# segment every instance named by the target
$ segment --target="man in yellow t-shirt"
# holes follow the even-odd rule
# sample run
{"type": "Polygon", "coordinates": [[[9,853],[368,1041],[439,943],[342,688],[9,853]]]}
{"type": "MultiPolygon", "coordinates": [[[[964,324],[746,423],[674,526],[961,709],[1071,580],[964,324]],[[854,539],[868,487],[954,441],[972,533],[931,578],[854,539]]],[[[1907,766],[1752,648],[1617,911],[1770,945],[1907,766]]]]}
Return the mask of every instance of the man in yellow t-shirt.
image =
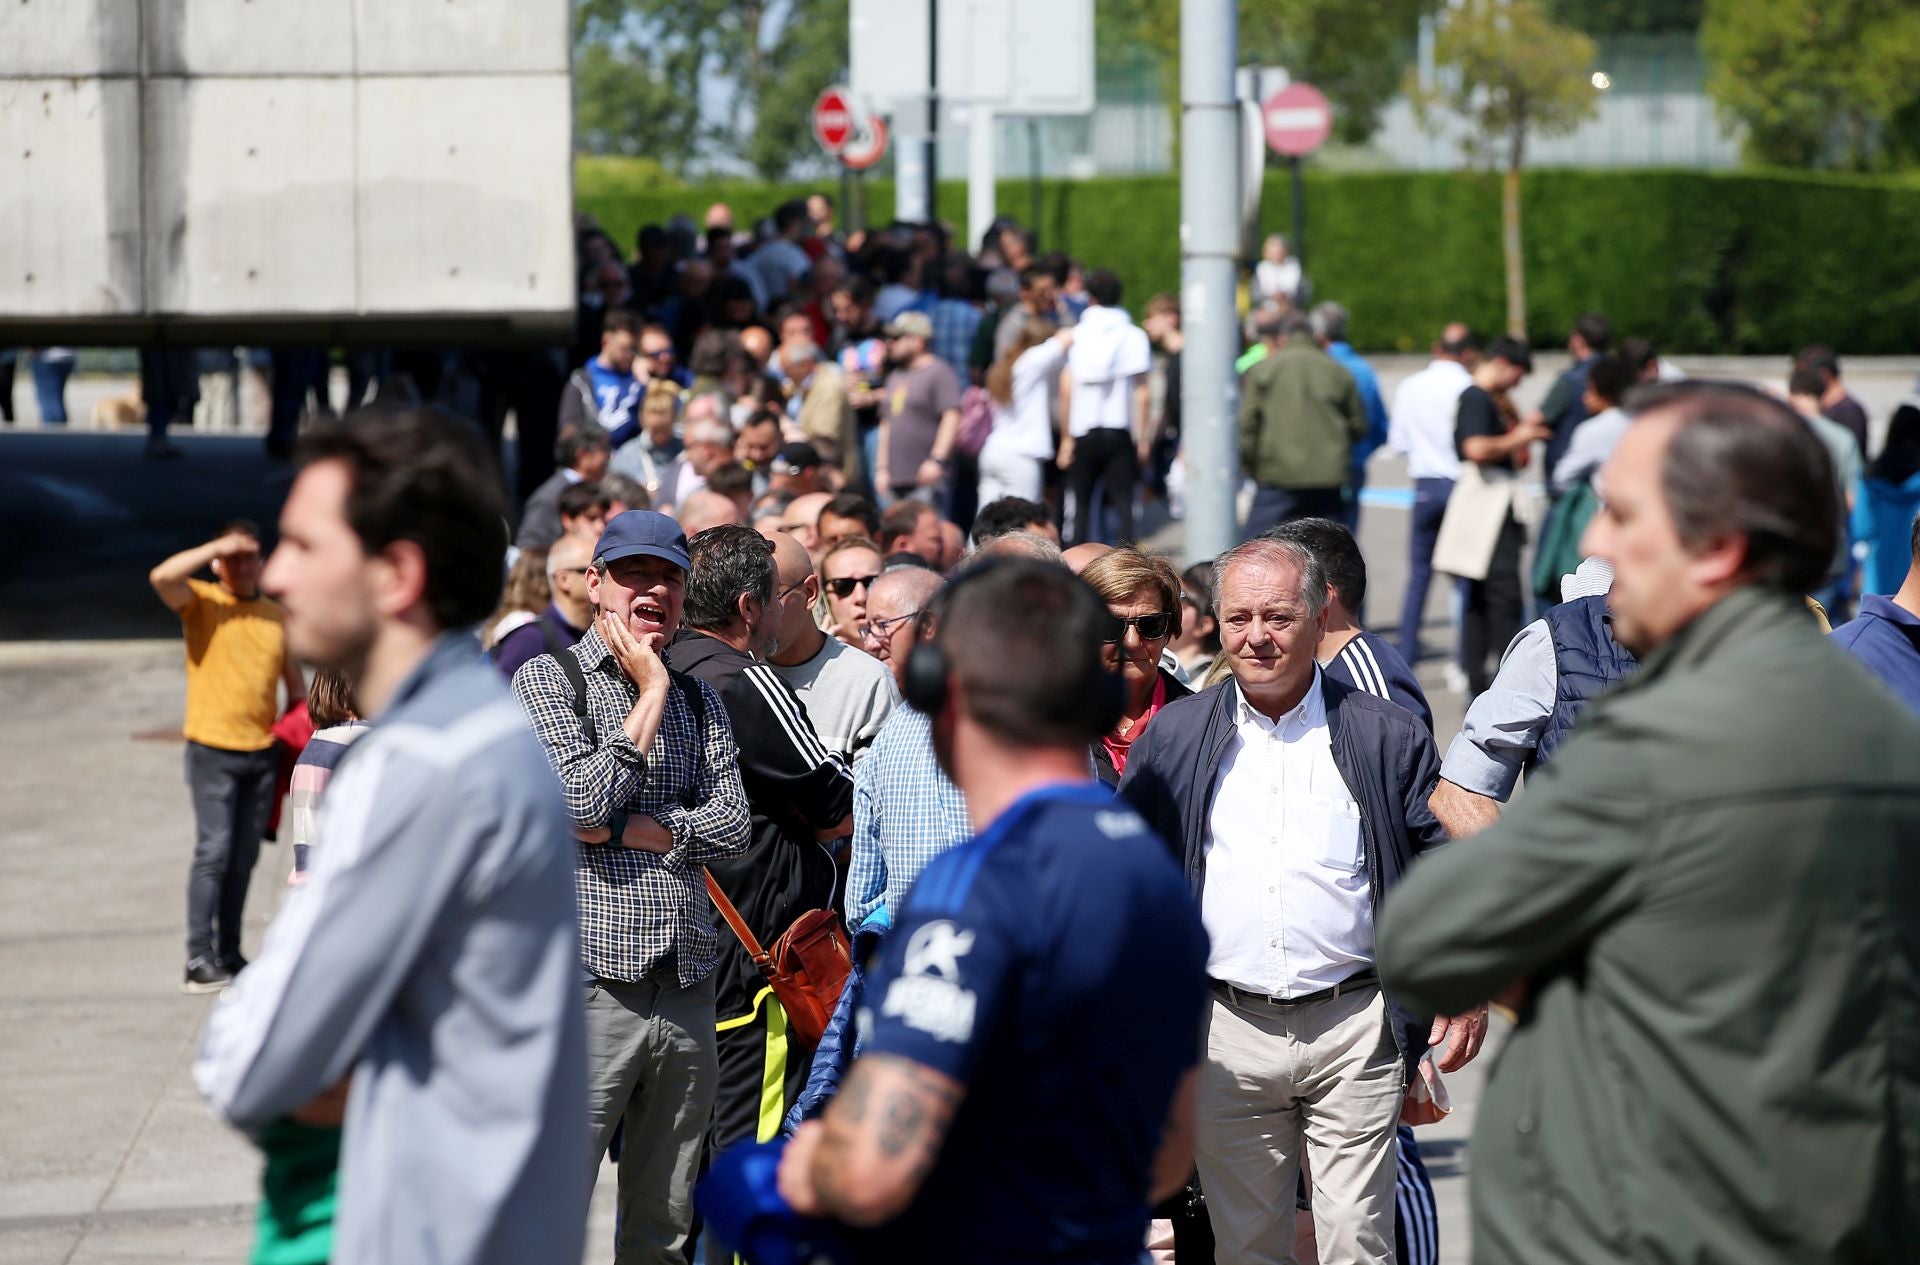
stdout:
{"type": "Polygon", "coordinates": [[[246,963],[239,950],[245,894],[269,817],[278,764],[271,728],[277,716],[279,685],[286,683],[289,706],[304,697],[303,677],[286,652],[282,608],[260,593],[261,549],[257,527],[237,521],[210,543],[175,554],[152,570],[148,579],[163,601],[182,618],[186,643],[186,773],[196,821],[196,841],[188,888],[188,932],[184,992],[219,992],[246,963]],[[210,566],[218,583],[192,578],[210,566]]]}

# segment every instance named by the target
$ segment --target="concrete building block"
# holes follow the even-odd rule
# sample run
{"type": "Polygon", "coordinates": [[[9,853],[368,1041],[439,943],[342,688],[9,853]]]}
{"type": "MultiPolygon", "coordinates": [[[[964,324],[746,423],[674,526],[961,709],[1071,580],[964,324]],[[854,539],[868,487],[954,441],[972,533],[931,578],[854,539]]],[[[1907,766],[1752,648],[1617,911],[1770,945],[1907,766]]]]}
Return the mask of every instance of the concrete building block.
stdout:
{"type": "Polygon", "coordinates": [[[462,77],[386,78],[361,80],[359,236],[362,311],[374,315],[422,312],[512,313],[568,311],[573,303],[571,200],[571,86],[567,75],[506,78],[462,77]]]}
{"type": "Polygon", "coordinates": [[[0,77],[112,76],[136,74],[139,66],[139,16],[135,5],[124,0],[12,0],[0,5],[0,77]]]}
{"type": "Polygon", "coordinates": [[[12,316],[111,316],[140,314],[144,305],[140,249],[138,86],[134,79],[0,79],[0,225],[0,312],[12,316]]]}
{"type": "MultiPolygon", "coordinates": [[[[145,31],[146,72],[151,75],[293,75],[350,74],[353,69],[353,0],[140,0],[145,31]]],[[[132,9],[134,0],[116,0],[115,7],[132,9]]]]}
{"type": "Polygon", "coordinates": [[[151,79],[147,99],[146,249],[149,307],[155,312],[218,315],[245,313],[335,313],[355,311],[354,246],[353,82],[349,79],[278,78],[272,79],[151,79]]]}
{"type": "Polygon", "coordinates": [[[442,0],[436,3],[396,3],[392,0],[351,0],[356,7],[357,67],[362,75],[447,73],[468,74],[548,72],[567,73],[570,67],[571,19],[570,5],[522,0],[442,0]]]}

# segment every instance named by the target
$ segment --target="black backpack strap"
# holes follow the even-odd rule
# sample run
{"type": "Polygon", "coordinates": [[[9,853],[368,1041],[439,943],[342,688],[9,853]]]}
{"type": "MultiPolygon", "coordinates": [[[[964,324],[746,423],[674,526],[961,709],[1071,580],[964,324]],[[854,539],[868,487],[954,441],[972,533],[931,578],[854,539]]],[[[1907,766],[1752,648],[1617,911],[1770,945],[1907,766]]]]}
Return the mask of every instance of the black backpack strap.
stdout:
{"type": "MultiPolygon", "coordinates": [[[[698,750],[696,757],[696,765],[703,763],[705,754],[705,738],[706,708],[704,692],[698,679],[690,675],[670,670],[670,676],[674,684],[684,694],[693,719],[698,750]]],[[[691,790],[689,792],[685,806],[692,808],[691,790]]]]}
{"type": "Polygon", "coordinates": [[[584,725],[587,742],[590,747],[597,746],[597,728],[590,712],[588,690],[584,672],[575,654],[569,648],[549,652],[547,657],[553,659],[569,682],[573,709],[584,725]]]}
{"type": "Polygon", "coordinates": [[[543,612],[536,620],[548,653],[558,654],[568,649],[568,644],[563,639],[546,612],[543,612]]]}

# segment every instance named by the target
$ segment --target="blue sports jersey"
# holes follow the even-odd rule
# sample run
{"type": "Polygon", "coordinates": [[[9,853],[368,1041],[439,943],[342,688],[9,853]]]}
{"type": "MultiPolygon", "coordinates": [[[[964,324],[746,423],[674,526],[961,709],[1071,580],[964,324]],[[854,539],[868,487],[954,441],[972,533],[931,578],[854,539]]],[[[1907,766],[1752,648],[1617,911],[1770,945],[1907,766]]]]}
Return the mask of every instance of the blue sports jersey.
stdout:
{"type": "Polygon", "coordinates": [[[601,364],[596,355],[584,366],[591,380],[598,408],[598,423],[611,433],[613,446],[617,447],[637,433],[639,420],[638,405],[645,391],[645,385],[631,373],[619,374],[601,364]]]}
{"type": "Polygon", "coordinates": [[[911,889],[867,981],[860,1021],[863,1053],[901,1056],[957,1079],[967,1087],[939,1160],[911,1207],[892,1224],[852,1236],[861,1262],[1138,1262],[1147,1225],[1150,1174],[1179,1077],[1196,1063],[1207,991],[1206,936],[1183,875],[1145,822],[1098,784],[1068,784],[1035,790],[1012,805],[983,834],[933,860],[911,889]]]}

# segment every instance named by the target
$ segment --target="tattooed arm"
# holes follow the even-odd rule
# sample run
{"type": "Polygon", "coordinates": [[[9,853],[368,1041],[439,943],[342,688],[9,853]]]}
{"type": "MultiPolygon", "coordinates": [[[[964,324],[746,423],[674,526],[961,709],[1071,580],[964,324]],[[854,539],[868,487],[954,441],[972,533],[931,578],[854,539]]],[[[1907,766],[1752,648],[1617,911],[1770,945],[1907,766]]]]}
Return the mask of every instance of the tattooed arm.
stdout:
{"type": "Polygon", "coordinates": [[[802,1126],[786,1149],[779,1171],[780,1194],[802,1215],[825,1216],[851,1226],[875,1226],[899,1216],[912,1202],[938,1158],[951,1120],[966,1091],[959,1081],[904,1057],[871,1053],[856,1060],[843,1088],[822,1118],[802,1126]]]}

